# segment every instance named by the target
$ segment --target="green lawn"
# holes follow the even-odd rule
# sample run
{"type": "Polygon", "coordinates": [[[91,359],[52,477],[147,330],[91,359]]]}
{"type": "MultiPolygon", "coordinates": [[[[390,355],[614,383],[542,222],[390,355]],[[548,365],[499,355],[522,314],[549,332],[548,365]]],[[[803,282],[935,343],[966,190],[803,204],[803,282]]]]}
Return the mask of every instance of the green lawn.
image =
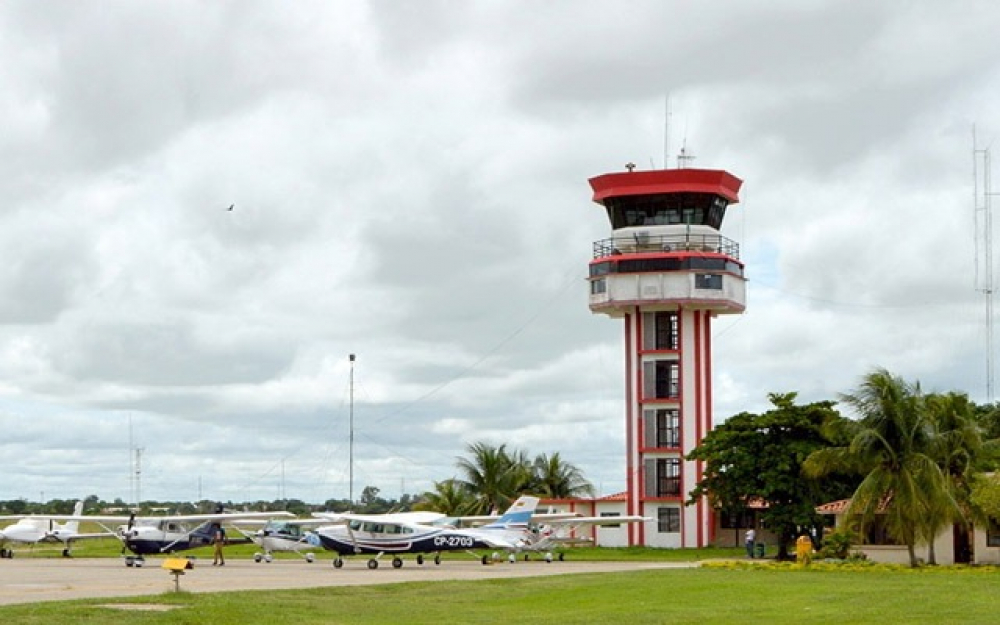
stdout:
{"type": "Polygon", "coordinates": [[[869,623],[994,623],[998,621],[996,597],[1000,574],[992,568],[898,570],[878,567],[867,570],[821,570],[784,567],[771,569],[705,568],[459,582],[426,582],[286,591],[265,591],[207,594],[169,593],[152,597],[124,599],[115,603],[164,603],[180,606],[168,612],[126,612],[97,606],[109,603],[106,599],[0,607],[0,623],[191,623],[236,624],[286,622],[303,623],[429,623],[572,623],[800,623],[804,622],[869,623]]]}

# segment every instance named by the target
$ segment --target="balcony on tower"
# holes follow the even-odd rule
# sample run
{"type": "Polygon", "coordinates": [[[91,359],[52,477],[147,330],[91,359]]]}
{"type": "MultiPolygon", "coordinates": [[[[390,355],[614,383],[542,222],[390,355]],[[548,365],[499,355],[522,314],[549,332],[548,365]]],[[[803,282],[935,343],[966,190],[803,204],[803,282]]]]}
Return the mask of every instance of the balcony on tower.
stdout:
{"type": "Polygon", "coordinates": [[[745,308],[745,281],[738,243],[721,235],[720,230],[727,208],[737,202],[742,181],[723,170],[674,169],[610,173],[592,178],[593,200],[605,208],[612,230],[610,237],[595,242],[590,267],[590,306],[593,311],[618,316],[632,306],[653,304],[707,308],[719,313],[740,312],[745,308]]]}

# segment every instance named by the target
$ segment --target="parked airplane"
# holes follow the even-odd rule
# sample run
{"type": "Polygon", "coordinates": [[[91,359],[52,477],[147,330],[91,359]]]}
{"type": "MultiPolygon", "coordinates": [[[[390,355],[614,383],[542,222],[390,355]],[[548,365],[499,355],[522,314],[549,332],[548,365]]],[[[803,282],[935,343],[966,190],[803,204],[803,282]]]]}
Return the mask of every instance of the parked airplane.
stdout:
{"type": "Polygon", "coordinates": [[[0,516],[0,520],[17,520],[17,522],[0,529],[0,558],[13,558],[13,549],[5,546],[9,543],[17,543],[33,545],[44,543],[61,543],[64,547],[61,555],[67,557],[71,556],[72,543],[77,540],[114,536],[114,532],[90,533],[79,533],[79,522],[83,509],[83,501],[78,501],[75,505],[73,515],[16,515],[0,516]],[[66,520],[64,524],[57,523],[61,520],[66,520]]]}
{"type": "Polygon", "coordinates": [[[268,521],[254,520],[239,521],[233,524],[236,530],[263,550],[254,554],[254,561],[258,563],[263,562],[273,562],[273,552],[293,552],[301,556],[309,563],[315,562],[314,548],[323,548],[315,532],[309,529],[329,522],[322,519],[273,519],[268,521]],[[263,525],[260,529],[253,530],[251,526],[263,525]]]}
{"type": "MultiPolygon", "coordinates": [[[[581,530],[597,526],[612,526],[625,523],[652,522],[654,518],[631,515],[599,517],[586,517],[565,513],[560,516],[557,512],[551,519],[531,528],[529,543],[522,551],[542,553],[545,560],[549,563],[555,558],[562,562],[565,558],[565,553],[560,551],[553,556],[553,551],[561,547],[585,544],[593,544],[591,539],[580,535],[581,530]]],[[[524,558],[529,559],[526,552],[524,558]]]]}
{"type": "Polygon", "coordinates": [[[282,517],[295,517],[290,512],[221,512],[206,514],[139,517],[133,514],[128,516],[88,516],[79,518],[96,522],[107,528],[107,524],[121,523],[115,533],[123,544],[123,553],[126,548],[134,554],[125,556],[125,566],[143,566],[145,555],[183,551],[212,544],[216,526],[249,519],[272,519],[282,517]]]}
{"type": "MultiPolygon", "coordinates": [[[[323,516],[315,518],[267,521],[260,530],[249,529],[243,526],[258,524],[251,522],[241,522],[234,524],[237,530],[260,547],[263,551],[254,554],[254,562],[272,562],[274,552],[294,552],[301,556],[309,563],[315,562],[315,553],[313,549],[326,549],[314,528],[335,523],[348,523],[346,517],[355,515],[335,513],[317,513],[323,516]]],[[[391,513],[387,515],[362,515],[366,517],[377,517],[384,520],[389,516],[395,522],[401,522],[419,524],[430,524],[446,518],[442,513],[413,511],[410,512],[391,513]]]]}
{"type": "MultiPolygon", "coordinates": [[[[317,528],[316,533],[321,543],[327,549],[338,553],[332,564],[337,568],[343,567],[343,555],[375,554],[368,562],[368,568],[377,569],[382,554],[393,553],[392,566],[399,569],[404,563],[398,554],[415,553],[417,564],[423,564],[423,555],[433,553],[435,564],[440,564],[440,553],[444,551],[483,549],[501,549],[511,552],[519,551],[530,542],[528,527],[538,502],[538,497],[522,496],[501,516],[481,527],[457,529],[451,526],[430,525],[427,520],[414,520],[416,515],[428,513],[404,513],[377,515],[316,513],[316,516],[330,520],[333,524],[317,528]]],[[[439,523],[445,516],[431,513],[439,523]]],[[[483,564],[489,563],[489,556],[482,556],[483,564]]]]}

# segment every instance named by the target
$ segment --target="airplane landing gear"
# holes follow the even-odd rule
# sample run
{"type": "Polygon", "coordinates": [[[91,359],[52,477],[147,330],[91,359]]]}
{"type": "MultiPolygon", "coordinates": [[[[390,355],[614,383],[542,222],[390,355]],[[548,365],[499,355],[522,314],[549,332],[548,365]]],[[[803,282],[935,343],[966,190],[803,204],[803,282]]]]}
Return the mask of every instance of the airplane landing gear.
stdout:
{"type": "Polygon", "coordinates": [[[342,568],[344,563],[343,559],[339,557],[338,557],[333,560],[333,566],[338,569],[342,568]]]}
{"type": "Polygon", "coordinates": [[[9,549],[4,548],[0,548],[0,558],[4,558],[9,559],[13,558],[13,551],[9,549]]]}
{"type": "Polygon", "coordinates": [[[305,554],[305,558],[306,562],[312,564],[315,560],[315,554],[314,554],[310,552],[305,554]]]}
{"type": "Polygon", "coordinates": [[[372,559],[368,560],[367,564],[368,568],[372,570],[377,569],[379,564],[377,559],[372,559]]]}
{"type": "Polygon", "coordinates": [[[72,557],[72,555],[69,549],[67,548],[62,551],[62,556],[65,557],[72,557]]]}
{"type": "Polygon", "coordinates": [[[416,557],[416,562],[419,566],[424,564],[424,559],[423,554],[418,554],[416,557]]]}
{"type": "Polygon", "coordinates": [[[253,557],[254,563],[258,563],[262,562],[263,558],[263,554],[259,553],[255,553],[253,557]]]}
{"type": "Polygon", "coordinates": [[[392,566],[397,569],[401,568],[403,565],[403,561],[402,559],[398,557],[394,557],[392,561],[392,566]]]}
{"type": "Polygon", "coordinates": [[[436,565],[440,565],[441,561],[441,557],[440,554],[436,554],[434,558],[434,564],[436,565]]]}

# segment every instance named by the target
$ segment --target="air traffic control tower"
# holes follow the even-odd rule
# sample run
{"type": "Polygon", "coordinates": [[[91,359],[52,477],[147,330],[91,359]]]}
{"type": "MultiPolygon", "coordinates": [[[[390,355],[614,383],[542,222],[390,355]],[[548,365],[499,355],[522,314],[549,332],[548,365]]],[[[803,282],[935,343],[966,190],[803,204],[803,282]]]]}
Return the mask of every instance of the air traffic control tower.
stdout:
{"type": "Polygon", "coordinates": [[[742,181],[723,170],[675,169],[636,171],[630,164],[627,171],[590,178],[594,201],[604,207],[611,224],[611,237],[595,242],[589,272],[591,311],[624,320],[626,407],[627,514],[649,516],[655,521],[630,525],[629,544],[662,547],[706,547],[713,539],[713,514],[705,500],[688,507],[683,504],[703,473],[702,463],[684,459],[713,426],[711,324],[715,315],[739,313],[745,309],[745,277],[737,243],[719,234],[728,205],[737,203],[742,181]]]}

